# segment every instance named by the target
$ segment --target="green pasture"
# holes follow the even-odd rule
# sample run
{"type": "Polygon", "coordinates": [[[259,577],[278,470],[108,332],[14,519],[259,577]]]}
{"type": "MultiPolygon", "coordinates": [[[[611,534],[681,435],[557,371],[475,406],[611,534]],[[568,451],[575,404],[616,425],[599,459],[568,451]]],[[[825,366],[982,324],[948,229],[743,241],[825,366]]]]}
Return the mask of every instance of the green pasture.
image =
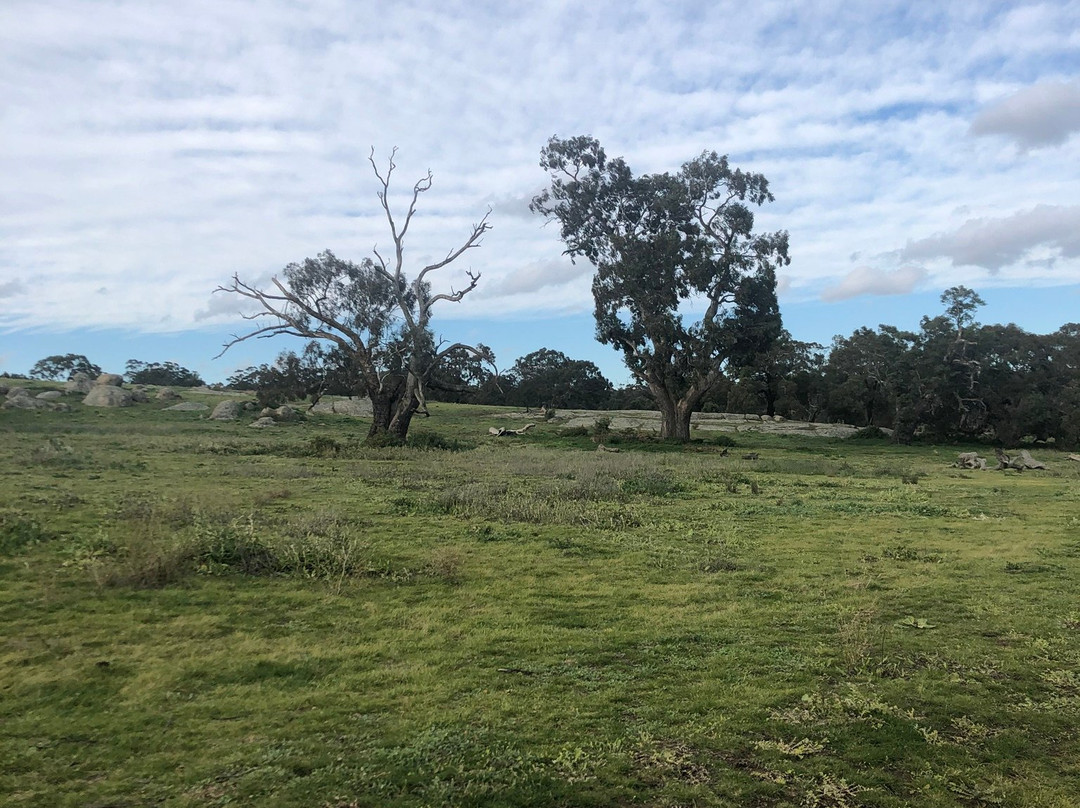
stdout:
{"type": "Polygon", "coordinates": [[[1080,465],[1051,449],[1029,446],[1048,471],[968,472],[949,465],[964,448],[704,432],[686,447],[617,434],[603,437],[617,452],[596,452],[596,437],[544,422],[522,437],[491,438],[489,426],[520,427],[503,409],[433,404],[431,418],[414,422],[413,446],[364,448],[365,421],[326,415],[262,430],[150,405],[103,411],[73,403],[71,412],[0,411],[0,804],[16,806],[812,806],[1077,806],[1080,800],[1080,465]]]}

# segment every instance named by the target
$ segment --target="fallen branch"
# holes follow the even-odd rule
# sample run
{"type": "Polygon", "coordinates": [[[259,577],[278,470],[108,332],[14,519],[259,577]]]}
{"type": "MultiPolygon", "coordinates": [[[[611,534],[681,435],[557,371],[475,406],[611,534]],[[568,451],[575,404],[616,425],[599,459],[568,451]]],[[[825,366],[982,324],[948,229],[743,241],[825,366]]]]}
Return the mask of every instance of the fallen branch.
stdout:
{"type": "Polygon", "coordinates": [[[489,428],[489,434],[496,437],[515,436],[523,435],[530,429],[537,425],[534,423],[530,423],[519,429],[512,430],[501,427],[493,427],[489,428]]]}

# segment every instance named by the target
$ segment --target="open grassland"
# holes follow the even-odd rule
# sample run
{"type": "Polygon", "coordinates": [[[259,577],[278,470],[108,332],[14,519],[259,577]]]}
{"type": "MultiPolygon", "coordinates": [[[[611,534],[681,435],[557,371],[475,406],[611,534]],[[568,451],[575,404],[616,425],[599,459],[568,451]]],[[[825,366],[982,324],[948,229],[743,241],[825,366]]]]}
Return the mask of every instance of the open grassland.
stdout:
{"type": "Polygon", "coordinates": [[[423,806],[1076,806],[1080,799],[1080,465],[1043,450],[1049,472],[963,472],[948,465],[964,447],[895,447],[886,443],[739,434],[726,456],[715,434],[684,448],[614,436],[621,453],[597,453],[592,438],[545,423],[521,438],[490,438],[487,427],[509,425],[496,409],[433,405],[434,418],[418,423],[413,448],[361,448],[366,423],[330,415],[261,431],[143,405],[119,411],[74,406],[71,413],[0,411],[0,804],[33,806],[423,806]]]}

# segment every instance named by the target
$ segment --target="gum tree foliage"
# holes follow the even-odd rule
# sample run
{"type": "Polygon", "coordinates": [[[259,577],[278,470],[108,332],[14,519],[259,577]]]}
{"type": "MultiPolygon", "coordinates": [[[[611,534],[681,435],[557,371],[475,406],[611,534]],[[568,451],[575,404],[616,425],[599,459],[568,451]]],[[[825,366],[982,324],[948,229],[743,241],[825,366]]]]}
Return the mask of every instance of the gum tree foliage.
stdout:
{"type": "Polygon", "coordinates": [[[273,363],[249,367],[228,377],[228,386],[234,389],[254,391],[261,407],[276,407],[288,401],[310,400],[312,407],[325,395],[351,396],[364,394],[362,387],[357,387],[360,378],[344,353],[336,347],[328,348],[316,341],[310,341],[299,355],[293,351],[281,352],[273,363]]]}
{"type": "Polygon", "coordinates": [[[507,375],[507,403],[519,406],[543,406],[559,408],[600,409],[607,407],[613,391],[612,386],[593,362],[586,360],[572,360],[560,351],[544,348],[519,358],[507,375]]]}
{"type": "Polygon", "coordinates": [[[222,351],[246,339],[291,335],[327,343],[341,351],[356,374],[356,388],[369,395],[374,413],[368,440],[404,441],[415,413],[426,413],[425,388],[443,360],[455,351],[464,350],[490,360],[481,349],[457,343],[448,346],[436,341],[429,327],[435,303],[457,303],[476,288],[481,275],[466,270],[467,282],[463,288],[433,293],[432,278],[478,245],[490,226],[487,213],[472,228],[462,243],[437,260],[409,274],[405,260],[405,244],[421,196],[432,188],[431,171],[414,183],[404,216],[394,212],[390,200],[390,186],[396,166],[394,150],[384,171],[380,169],[372,154],[368,157],[378,184],[377,194],[392,244],[388,253],[373,248],[373,256],[356,263],[338,258],[329,250],[288,266],[263,289],[246,283],[234,276],[230,285],[217,289],[255,301],[258,310],[246,318],[262,324],[251,333],[234,337],[222,351]]]}
{"type": "Polygon", "coordinates": [[[691,415],[727,370],[732,370],[769,345],[780,333],[781,323],[775,292],[777,267],[789,264],[787,232],[755,233],[753,208],[774,200],[764,176],[730,168],[727,158],[709,151],[684,164],[678,172],[635,176],[622,158],[609,159],[598,141],[586,135],[567,139],[552,138],[541,152],[541,165],[549,174],[551,186],[532,200],[531,210],[559,222],[567,256],[586,259],[597,268],[592,284],[598,340],[619,350],[634,378],[647,387],[662,415],[662,437],[688,441],[691,415]]]}
{"type": "Polygon", "coordinates": [[[57,380],[61,379],[68,380],[76,373],[83,373],[92,378],[96,378],[102,373],[102,369],[97,365],[90,362],[86,356],[71,353],[64,355],[53,355],[40,360],[29,370],[29,378],[57,380]]]}
{"type": "Polygon", "coordinates": [[[196,387],[206,384],[197,373],[172,362],[150,363],[132,359],[125,363],[125,376],[130,383],[167,386],[196,387]]]}

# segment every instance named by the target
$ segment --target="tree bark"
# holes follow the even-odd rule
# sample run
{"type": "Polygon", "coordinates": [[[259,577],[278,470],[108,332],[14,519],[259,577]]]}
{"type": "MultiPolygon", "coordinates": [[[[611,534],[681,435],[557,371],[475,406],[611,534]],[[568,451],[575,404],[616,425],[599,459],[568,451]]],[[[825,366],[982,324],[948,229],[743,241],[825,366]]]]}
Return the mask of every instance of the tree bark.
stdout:
{"type": "Polygon", "coordinates": [[[372,406],[373,420],[367,436],[368,441],[378,435],[388,433],[391,421],[392,409],[390,397],[384,392],[376,390],[371,390],[369,396],[372,406]]]}

